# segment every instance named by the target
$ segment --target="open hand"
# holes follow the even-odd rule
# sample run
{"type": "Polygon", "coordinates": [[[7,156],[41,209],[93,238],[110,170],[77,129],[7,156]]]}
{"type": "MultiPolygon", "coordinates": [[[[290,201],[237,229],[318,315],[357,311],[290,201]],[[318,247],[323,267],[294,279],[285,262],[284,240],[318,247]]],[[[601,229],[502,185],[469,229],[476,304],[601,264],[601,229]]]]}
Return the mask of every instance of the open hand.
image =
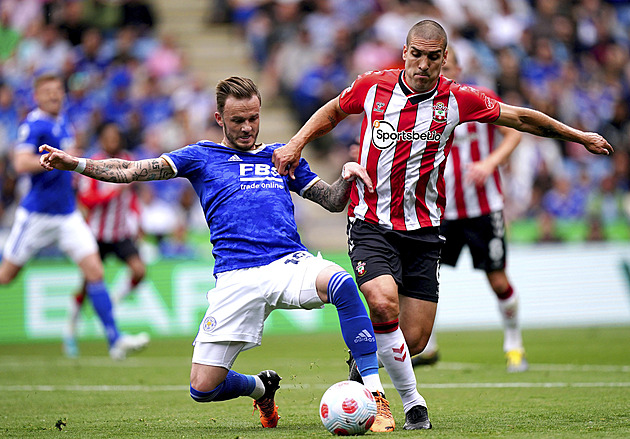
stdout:
{"type": "Polygon", "coordinates": [[[596,133],[588,132],[590,133],[586,133],[586,140],[582,143],[588,151],[594,154],[608,155],[614,151],[613,147],[600,135],[596,133]]]}
{"type": "Polygon", "coordinates": [[[347,181],[353,181],[357,178],[363,182],[367,189],[370,193],[374,192],[373,184],[371,179],[368,174],[367,170],[361,165],[355,162],[349,162],[343,165],[342,172],[342,178],[347,181]]]}

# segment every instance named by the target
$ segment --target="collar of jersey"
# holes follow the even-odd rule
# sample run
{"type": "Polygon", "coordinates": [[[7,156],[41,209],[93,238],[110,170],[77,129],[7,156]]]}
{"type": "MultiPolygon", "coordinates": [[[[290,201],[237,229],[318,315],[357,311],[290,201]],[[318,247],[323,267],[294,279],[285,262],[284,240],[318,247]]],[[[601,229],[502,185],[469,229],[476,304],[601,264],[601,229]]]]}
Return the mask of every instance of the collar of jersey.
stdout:
{"type": "Polygon", "coordinates": [[[399,76],[398,81],[399,85],[406,96],[414,105],[418,103],[428,99],[433,96],[436,92],[438,88],[441,79],[441,75],[435,86],[432,90],[424,93],[420,93],[416,92],[408,86],[404,77],[404,70],[402,70],[399,76]]]}
{"type": "Polygon", "coordinates": [[[256,148],[252,150],[244,151],[233,148],[226,145],[222,142],[218,144],[233,151],[247,153],[256,154],[265,149],[267,145],[263,143],[259,144],[256,148]]]}
{"type": "Polygon", "coordinates": [[[44,111],[38,107],[35,111],[35,115],[36,119],[43,119],[48,120],[54,122],[58,122],[62,120],[62,114],[60,113],[56,116],[51,115],[51,114],[44,111]]]}

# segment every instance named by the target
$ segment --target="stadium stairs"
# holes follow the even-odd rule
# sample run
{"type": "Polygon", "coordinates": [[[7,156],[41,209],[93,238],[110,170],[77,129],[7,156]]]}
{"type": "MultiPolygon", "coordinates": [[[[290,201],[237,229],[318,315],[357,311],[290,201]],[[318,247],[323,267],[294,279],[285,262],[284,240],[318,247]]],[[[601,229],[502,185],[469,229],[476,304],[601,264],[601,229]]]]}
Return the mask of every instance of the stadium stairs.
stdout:
{"type": "MultiPolygon", "coordinates": [[[[263,99],[262,118],[259,140],[269,143],[277,141],[287,142],[299,127],[294,124],[287,101],[264,92],[264,80],[252,61],[246,41],[239,31],[230,24],[216,23],[208,24],[206,20],[209,0],[153,0],[159,22],[157,31],[161,35],[172,35],[184,54],[188,68],[202,77],[208,85],[212,86],[222,79],[235,75],[250,77],[260,86],[263,99]]],[[[296,207],[296,215],[304,243],[313,251],[333,251],[344,250],[346,245],[345,228],[345,213],[330,214],[318,205],[294,196],[296,207]]],[[[308,155],[308,147],[304,154],[314,170],[320,174],[325,181],[331,183],[337,179],[340,164],[318,163],[316,158],[308,155]]]]}

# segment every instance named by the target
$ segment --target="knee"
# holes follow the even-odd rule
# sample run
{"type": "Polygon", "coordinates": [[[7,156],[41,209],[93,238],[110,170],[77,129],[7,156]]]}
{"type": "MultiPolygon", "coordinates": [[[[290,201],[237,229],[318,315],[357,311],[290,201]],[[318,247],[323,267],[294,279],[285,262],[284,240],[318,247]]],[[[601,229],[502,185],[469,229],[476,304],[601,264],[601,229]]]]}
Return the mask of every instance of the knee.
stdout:
{"type": "Polygon", "coordinates": [[[211,392],[206,392],[198,390],[191,381],[190,388],[190,395],[193,400],[200,403],[209,402],[213,401],[216,392],[209,391],[211,392]]]}
{"type": "Polygon", "coordinates": [[[373,321],[380,322],[385,322],[392,321],[398,318],[399,312],[398,302],[382,295],[381,297],[373,297],[371,301],[369,302],[370,316],[373,321]]]}

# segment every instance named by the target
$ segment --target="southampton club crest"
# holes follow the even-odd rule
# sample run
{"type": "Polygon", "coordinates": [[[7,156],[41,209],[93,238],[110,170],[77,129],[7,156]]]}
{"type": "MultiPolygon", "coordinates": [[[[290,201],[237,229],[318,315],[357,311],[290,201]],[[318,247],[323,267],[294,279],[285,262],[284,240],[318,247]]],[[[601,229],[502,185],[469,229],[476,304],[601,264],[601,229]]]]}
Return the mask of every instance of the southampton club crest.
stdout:
{"type": "Polygon", "coordinates": [[[355,269],[358,276],[363,276],[366,272],[366,263],[362,261],[358,262],[355,269]]]}
{"type": "Polygon", "coordinates": [[[433,107],[433,120],[438,123],[445,123],[447,120],[448,109],[446,105],[441,102],[437,102],[433,107]]]}

